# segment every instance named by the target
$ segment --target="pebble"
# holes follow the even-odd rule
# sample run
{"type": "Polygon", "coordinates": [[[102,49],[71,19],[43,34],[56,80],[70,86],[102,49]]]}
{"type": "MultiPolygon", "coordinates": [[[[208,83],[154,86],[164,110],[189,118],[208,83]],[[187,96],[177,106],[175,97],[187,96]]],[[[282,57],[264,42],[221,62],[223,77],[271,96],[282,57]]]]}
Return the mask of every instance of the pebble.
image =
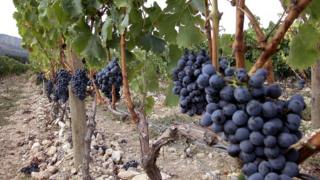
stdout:
{"type": "Polygon", "coordinates": [[[47,153],[49,156],[53,156],[57,151],[57,147],[53,146],[52,146],[48,149],[47,153]]]}
{"type": "Polygon", "coordinates": [[[44,140],[43,140],[41,144],[44,146],[49,146],[47,145],[51,144],[51,141],[50,141],[46,139],[44,140]]]}
{"type": "Polygon", "coordinates": [[[110,157],[112,155],[113,151],[111,148],[107,148],[109,149],[106,149],[104,157],[105,156],[106,157],[110,157]]]}
{"type": "Polygon", "coordinates": [[[33,172],[32,171],[31,176],[33,179],[42,180],[48,179],[50,176],[48,172],[44,171],[39,171],[41,172],[33,172]]]}
{"type": "Polygon", "coordinates": [[[138,175],[133,177],[131,180],[149,180],[148,176],[145,174],[140,174],[138,175]]]}
{"type": "Polygon", "coordinates": [[[125,171],[127,170],[124,169],[120,169],[119,174],[118,172],[118,177],[122,179],[130,179],[134,177],[135,176],[139,175],[140,173],[136,171],[132,170],[125,171]]]}
{"type": "Polygon", "coordinates": [[[122,152],[120,151],[113,151],[112,154],[111,158],[115,163],[119,163],[121,160],[122,156],[122,152]]]}

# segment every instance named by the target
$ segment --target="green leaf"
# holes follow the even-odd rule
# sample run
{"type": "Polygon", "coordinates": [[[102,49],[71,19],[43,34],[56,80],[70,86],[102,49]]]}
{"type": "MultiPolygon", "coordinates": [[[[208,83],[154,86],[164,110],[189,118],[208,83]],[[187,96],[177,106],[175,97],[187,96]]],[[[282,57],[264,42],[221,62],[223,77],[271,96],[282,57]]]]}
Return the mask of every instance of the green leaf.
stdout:
{"type": "Polygon", "coordinates": [[[104,59],[106,56],[105,52],[101,44],[99,39],[95,36],[94,35],[86,34],[81,33],[75,38],[72,44],[73,47],[75,48],[76,52],[84,56],[88,57],[92,57],[102,59],[104,59]]]}
{"type": "Polygon", "coordinates": [[[310,16],[312,19],[319,20],[320,16],[320,1],[318,0],[314,0],[316,1],[312,1],[308,7],[307,6],[308,11],[311,16],[310,16]]]}
{"type": "Polygon", "coordinates": [[[56,20],[58,25],[62,26],[67,24],[68,23],[70,19],[69,18],[69,14],[60,6],[59,1],[56,1],[55,3],[48,8],[48,15],[49,19],[56,20]]]}
{"type": "Polygon", "coordinates": [[[117,8],[128,7],[129,5],[129,1],[127,0],[114,0],[114,2],[117,7],[117,8]]]}
{"type": "Polygon", "coordinates": [[[146,34],[140,38],[140,42],[139,42],[142,48],[148,51],[153,51],[155,53],[162,53],[165,49],[165,41],[153,35],[149,34],[146,34]]]}
{"type": "Polygon", "coordinates": [[[318,30],[311,24],[310,23],[306,23],[299,27],[298,34],[294,36],[291,42],[291,47],[288,59],[289,66],[290,65],[296,68],[303,69],[311,66],[319,59],[320,55],[319,47],[320,43],[320,34],[318,30]]]}
{"type": "Polygon", "coordinates": [[[155,102],[153,97],[151,96],[150,96],[146,97],[146,99],[144,109],[146,114],[150,114],[153,110],[153,109],[155,102]]]}
{"type": "Polygon", "coordinates": [[[161,35],[163,35],[166,40],[171,43],[176,43],[177,33],[176,29],[175,29],[177,21],[179,21],[179,17],[175,14],[164,14],[159,18],[157,28],[158,28],[161,35]]]}
{"type": "Polygon", "coordinates": [[[170,44],[169,47],[169,58],[168,71],[171,72],[172,72],[172,71],[176,66],[177,65],[177,61],[178,61],[182,54],[182,50],[176,45],[170,44]]]}
{"type": "Polygon", "coordinates": [[[83,9],[81,2],[81,0],[70,0],[66,1],[62,1],[62,7],[64,10],[64,11],[68,13],[71,18],[75,18],[79,17],[82,13],[82,9],[83,9]]]}
{"type": "Polygon", "coordinates": [[[190,3],[192,7],[196,9],[202,13],[205,13],[205,5],[204,0],[191,0],[190,3]]]}
{"type": "Polygon", "coordinates": [[[173,83],[172,80],[168,88],[167,89],[165,103],[165,105],[170,107],[178,105],[179,99],[180,98],[176,95],[174,95],[172,91],[173,87],[173,83]]]}
{"type": "Polygon", "coordinates": [[[129,15],[127,12],[119,25],[118,29],[119,27],[119,33],[122,34],[124,33],[126,27],[127,28],[129,24],[129,15]]]}
{"type": "Polygon", "coordinates": [[[111,40],[112,38],[112,30],[113,24],[111,19],[109,18],[107,18],[104,23],[102,27],[101,33],[104,44],[107,40],[111,40]]]}
{"type": "Polygon", "coordinates": [[[191,47],[191,46],[199,44],[205,41],[205,39],[204,34],[200,32],[200,31],[197,27],[191,26],[182,26],[181,28],[180,26],[179,32],[177,36],[177,43],[179,47],[191,47]]]}
{"type": "Polygon", "coordinates": [[[157,70],[150,61],[146,66],[147,61],[142,63],[145,65],[144,70],[145,68],[145,73],[143,75],[145,79],[146,83],[145,84],[146,88],[146,92],[154,92],[158,90],[159,88],[159,79],[158,75],[157,70]]]}
{"type": "Polygon", "coordinates": [[[152,7],[148,8],[145,9],[148,14],[150,18],[152,23],[153,23],[157,22],[161,14],[163,13],[160,7],[157,3],[158,2],[154,2],[152,7]]]}

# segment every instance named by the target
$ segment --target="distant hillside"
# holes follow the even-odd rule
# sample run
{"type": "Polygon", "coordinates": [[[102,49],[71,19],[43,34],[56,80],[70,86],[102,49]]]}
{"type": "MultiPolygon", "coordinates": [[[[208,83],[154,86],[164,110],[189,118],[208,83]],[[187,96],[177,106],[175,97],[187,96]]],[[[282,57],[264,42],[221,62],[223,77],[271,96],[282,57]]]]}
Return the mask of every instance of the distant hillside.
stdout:
{"type": "Polygon", "coordinates": [[[7,56],[19,59],[21,59],[25,64],[28,60],[28,52],[21,47],[21,39],[19,38],[3,34],[0,34],[0,56],[6,55],[7,56]]]}

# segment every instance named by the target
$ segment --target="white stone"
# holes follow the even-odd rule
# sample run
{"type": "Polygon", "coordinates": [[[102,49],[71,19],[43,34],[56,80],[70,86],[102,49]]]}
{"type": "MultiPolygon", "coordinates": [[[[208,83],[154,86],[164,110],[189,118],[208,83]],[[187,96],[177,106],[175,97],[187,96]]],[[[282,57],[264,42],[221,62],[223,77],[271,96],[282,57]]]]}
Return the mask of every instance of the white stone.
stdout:
{"type": "Polygon", "coordinates": [[[44,140],[43,140],[41,144],[44,146],[48,146],[47,145],[51,144],[51,141],[50,141],[46,139],[44,140]]]}
{"type": "Polygon", "coordinates": [[[46,170],[50,175],[55,174],[57,171],[58,173],[58,168],[54,166],[48,166],[46,170]]]}
{"type": "Polygon", "coordinates": [[[106,149],[105,154],[105,156],[109,156],[110,157],[112,155],[113,151],[111,148],[107,148],[109,149],[106,149]]]}
{"type": "Polygon", "coordinates": [[[131,180],[149,180],[148,176],[145,174],[141,174],[139,175],[138,175],[132,178],[131,180]]]}
{"type": "Polygon", "coordinates": [[[47,154],[50,156],[54,155],[57,151],[57,147],[53,146],[52,146],[48,149],[47,154]]]}
{"type": "Polygon", "coordinates": [[[42,172],[32,172],[31,175],[32,178],[35,179],[40,180],[47,179],[51,176],[45,171],[40,171],[42,172]]]}
{"type": "Polygon", "coordinates": [[[31,150],[40,149],[40,143],[38,142],[36,142],[32,145],[31,150]]]}
{"type": "Polygon", "coordinates": [[[127,170],[124,169],[120,169],[119,174],[118,172],[118,177],[122,179],[130,179],[134,177],[135,176],[139,175],[140,173],[136,171],[132,170],[125,171],[127,170]]]}
{"type": "Polygon", "coordinates": [[[65,123],[64,123],[61,121],[58,122],[59,127],[64,129],[65,127],[65,123]]]}
{"type": "Polygon", "coordinates": [[[71,174],[73,174],[73,175],[77,173],[77,169],[73,167],[71,170],[71,174]]]}
{"type": "Polygon", "coordinates": [[[205,157],[205,154],[203,153],[197,153],[197,155],[195,155],[199,158],[201,158],[205,157]]]}
{"type": "Polygon", "coordinates": [[[115,163],[119,163],[121,159],[122,153],[121,151],[113,151],[112,154],[111,158],[115,163]]]}
{"type": "Polygon", "coordinates": [[[64,145],[63,143],[62,149],[66,152],[68,152],[71,148],[71,144],[69,143],[65,143],[64,145]]]}

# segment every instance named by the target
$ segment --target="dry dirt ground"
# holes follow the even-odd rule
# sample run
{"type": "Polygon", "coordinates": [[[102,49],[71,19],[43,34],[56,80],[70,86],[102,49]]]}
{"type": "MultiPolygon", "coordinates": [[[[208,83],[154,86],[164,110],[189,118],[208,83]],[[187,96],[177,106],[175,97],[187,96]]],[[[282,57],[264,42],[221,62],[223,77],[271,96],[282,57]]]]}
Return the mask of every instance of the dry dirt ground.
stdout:
{"type": "MultiPolygon", "coordinates": [[[[70,131],[68,127],[68,116],[62,120],[59,116],[55,119],[51,119],[52,105],[42,93],[41,86],[36,86],[31,75],[27,74],[22,76],[15,76],[4,78],[0,82],[0,179],[56,179],[80,179],[81,173],[73,168],[72,151],[70,144],[70,131]],[[21,168],[28,166],[31,162],[39,164],[40,173],[25,174],[20,172],[21,168]]],[[[141,180],[146,178],[141,167],[131,168],[126,172],[122,165],[130,160],[135,160],[139,162],[140,156],[139,138],[135,127],[128,121],[123,121],[113,115],[104,106],[99,106],[96,117],[97,123],[97,130],[93,142],[91,172],[95,179],[128,179],[141,180]],[[117,151],[120,155],[120,160],[113,159],[117,151]]],[[[228,156],[224,150],[219,149],[182,139],[166,146],[162,149],[157,163],[166,179],[236,179],[240,172],[237,160],[228,156]]],[[[157,101],[154,113],[149,117],[151,137],[156,137],[173,122],[196,122],[199,117],[191,118],[181,115],[177,108],[167,108],[162,105],[161,96],[156,96],[157,101]]],[[[301,167],[303,172],[314,175],[320,176],[320,159],[319,155],[306,161],[301,167]]],[[[304,129],[310,131],[310,126],[306,121],[304,129]]],[[[87,98],[88,110],[92,100],[87,98]]]]}

